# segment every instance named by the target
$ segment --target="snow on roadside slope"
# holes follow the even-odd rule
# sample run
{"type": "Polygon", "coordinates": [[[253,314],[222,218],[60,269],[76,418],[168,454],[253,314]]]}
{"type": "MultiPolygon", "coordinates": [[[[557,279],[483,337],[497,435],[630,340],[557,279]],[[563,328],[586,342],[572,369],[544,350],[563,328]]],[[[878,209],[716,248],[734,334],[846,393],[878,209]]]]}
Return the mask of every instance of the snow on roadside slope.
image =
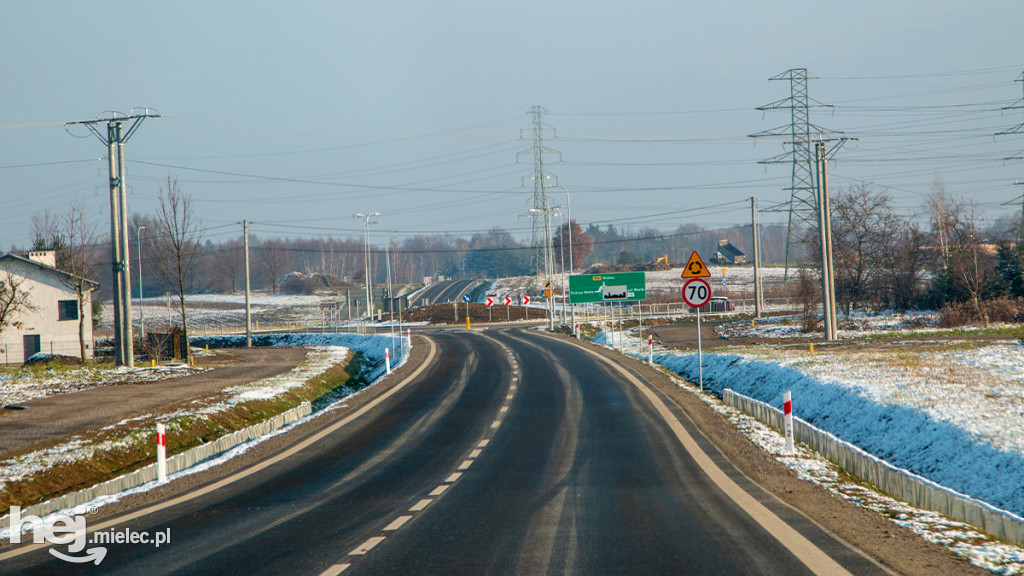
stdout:
{"type": "MultiPolygon", "coordinates": [[[[930,370],[901,370],[899,366],[886,366],[878,354],[834,355],[819,354],[812,360],[803,350],[761,350],[735,354],[704,354],[704,389],[719,395],[725,386],[779,408],[783,391],[793,391],[794,412],[805,420],[889,462],[947,487],[1024,516],[1024,379],[1024,350],[1013,344],[968,349],[952,350],[936,355],[936,366],[962,366],[968,376],[962,380],[942,379],[930,370]],[[970,373],[970,366],[986,366],[970,373]],[[998,364],[990,360],[995,356],[1003,361],[998,364]]],[[[696,354],[658,354],[654,360],[688,379],[696,380],[698,367],[696,354]]],[[[924,355],[916,360],[927,364],[929,358],[924,355]]]]}
{"type": "MultiPolygon", "coordinates": [[[[160,419],[170,421],[182,417],[194,417],[223,411],[236,404],[252,400],[270,398],[302,385],[307,381],[345,359],[350,349],[360,352],[367,358],[370,371],[366,379],[373,383],[385,372],[384,349],[392,344],[389,336],[363,336],[351,334],[291,334],[266,338],[281,346],[305,345],[311,348],[302,364],[290,371],[280,375],[229,388],[224,390],[228,397],[213,404],[197,401],[171,413],[160,415],[160,419]]],[[[77,436],[60,445],[26,454],[0,462],[0,489],[8,483],[24,479],[55,465],[80,461],[90,458],[95,453],[130,444],[136,440],[135,435],[129,435],[95,443],[87,443],[77,436]]],[[[118,425],[153,416],[145,415],[123,421],[118,425]]],[[[406,361],[404,357],[393,362],[394,369],[406,361]]]]}

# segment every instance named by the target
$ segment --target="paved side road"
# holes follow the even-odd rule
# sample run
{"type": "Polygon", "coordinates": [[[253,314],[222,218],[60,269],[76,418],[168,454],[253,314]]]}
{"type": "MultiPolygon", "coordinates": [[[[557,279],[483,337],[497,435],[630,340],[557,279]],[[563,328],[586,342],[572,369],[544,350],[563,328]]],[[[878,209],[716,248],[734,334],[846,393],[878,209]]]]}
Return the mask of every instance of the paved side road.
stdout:
{"type": "Polygon", "coordinates": [[[281,374],[293,369],[305,359],[305,350],[300,347],[268,347],[247,349],[232,349],[231,353],[237,356],[237,362],[194,375],[152,382],[98,387],[78,392],[35,400],[22,404],[30,408],[23,411],[0,410],[0,458],[38,445],[51,444],[67,436],[117,423],[122,420],[164,410],[170,410],[181,404],[216,393],[226,388],[251,382],[281,374]]]}

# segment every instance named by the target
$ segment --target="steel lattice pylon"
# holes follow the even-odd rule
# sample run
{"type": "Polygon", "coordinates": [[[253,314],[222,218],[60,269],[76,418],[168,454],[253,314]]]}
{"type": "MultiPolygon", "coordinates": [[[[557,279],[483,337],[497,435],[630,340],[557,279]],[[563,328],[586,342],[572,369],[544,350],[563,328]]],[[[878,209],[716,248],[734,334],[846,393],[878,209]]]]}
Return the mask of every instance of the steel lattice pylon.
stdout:
{"type": "Polygon", "coordinates": [[[814,142],[841,139],[834,137],[837,133],[813,124],[810,120],[810,108],[832,108],[808,97],[808,80],[812,78],[806,68],[794,68],[768,79],[772,81],[789,80],[791,92],[790,97],[756,108],[760,111],[790,110],[791,124],[749,135],[753,138],[774,137],[789,138],[783,143],[788,150],[781,155],[758,162],[764,164],[790,163],[792,167],[791,185],[788,189],[791,193],[790,202],[777,205],[775,212],[784,207],[789,213],[787,232],[785,277],[788,278],[794,234],[803,226],[816,230],[818,209],[816,187],[814,142]]]}

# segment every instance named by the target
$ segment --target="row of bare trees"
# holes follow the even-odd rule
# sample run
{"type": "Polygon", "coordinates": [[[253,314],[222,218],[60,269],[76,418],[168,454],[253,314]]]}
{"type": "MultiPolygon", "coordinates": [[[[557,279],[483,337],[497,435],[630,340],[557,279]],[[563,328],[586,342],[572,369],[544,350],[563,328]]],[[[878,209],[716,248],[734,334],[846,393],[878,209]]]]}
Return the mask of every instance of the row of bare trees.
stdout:
{"type": "MultiPolygon", "coordinates": [[[[848,314],[858,308],[905,310],[915,308],[939,309],[950,304],[967,303],[974,310],[976,319],[984,320],[983,301],[998,297],[1024,297],[1024,250],[1020,246],[1020,223],[1013,218],[1005,218],[985,227],[976,207],[970,200],[953,197],[938,180],[923,207],[903,216],[887,191],[864,185],[857,185],[835,191],[832,197],[833,252],[837,303],[848,314]]],[[[817,234],[812,230],[805,238],[805,246],[815,262],[820,262],[817,234]]]]}

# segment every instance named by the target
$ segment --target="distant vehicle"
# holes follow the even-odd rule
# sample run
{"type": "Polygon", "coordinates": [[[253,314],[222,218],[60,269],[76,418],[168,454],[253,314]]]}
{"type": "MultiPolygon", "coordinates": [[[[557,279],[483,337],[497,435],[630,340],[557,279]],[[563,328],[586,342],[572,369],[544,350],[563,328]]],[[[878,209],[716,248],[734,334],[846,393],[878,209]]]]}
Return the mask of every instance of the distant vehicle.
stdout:
{"type": "MultiPolygon", "coordinates": [[[[730,312],[735,310],[735,305],[726,297],[711,297],[708,303],[699,308],[702,313],[714,312],[730,312]]],[[[690,308],[690,312],[695,313],[696,308],[690,308]]]]}

